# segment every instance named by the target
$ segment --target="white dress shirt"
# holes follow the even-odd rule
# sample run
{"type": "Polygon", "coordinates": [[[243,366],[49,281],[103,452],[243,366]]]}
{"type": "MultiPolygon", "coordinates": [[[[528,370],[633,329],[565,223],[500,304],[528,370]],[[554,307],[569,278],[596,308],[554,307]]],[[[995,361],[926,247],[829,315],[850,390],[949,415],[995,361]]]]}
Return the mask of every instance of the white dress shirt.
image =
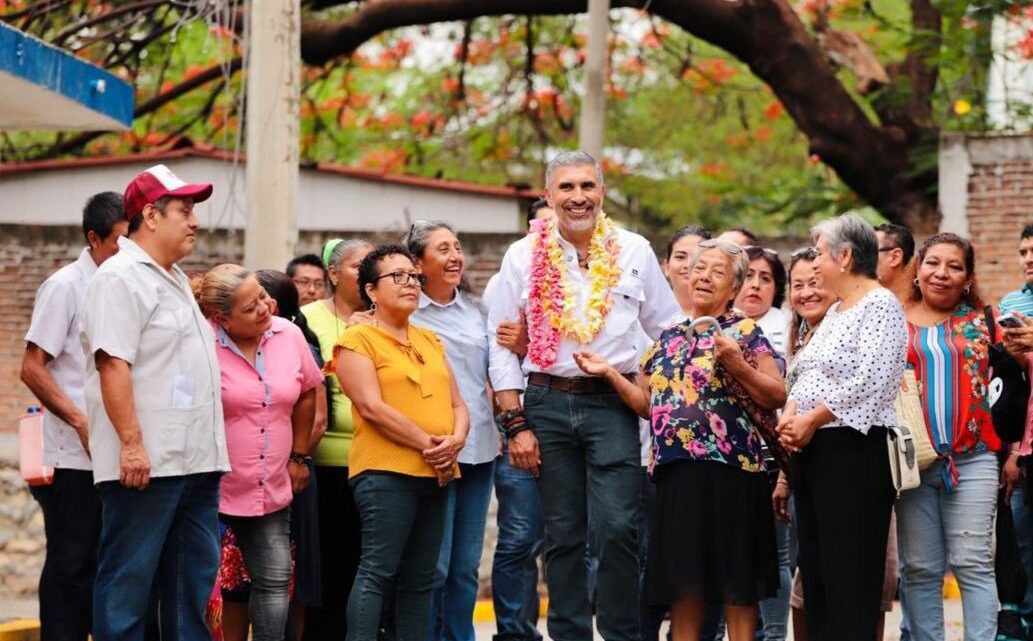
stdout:
{"type": "Polygon", "coordinates": [[[209,322],[202,315],[193,297],[186,274],[175,264],[169,272],[157,264],[141,247],[128,238],[119,238],[120,252],[103,264],[89,285],[82,306],[82,344],[87,359],[85,392],[90,426],[90,447],[93,458],[95,482],[119,480],[121,443],[103,405],[95,356],[99,350],[130,364],[135,410],[151,465],[151,478],[229,470],[220,389],[220,372],[215,351],[216,341],[209,322]]]}
{"type": "MultiPolygon", "coordinates": [[[[53,359],[45,365],[57,384],[72,403],[85,413],[84,381],[85,357],[79,341],[80,327],[79,309],[86,287],[98,269],[88,249],[83,249],[76,261],[59,269],[42,284],[37,293],[31,321],[25,340],[37,346],[53,359]]],[[[43,464],[54,468],[84,470],[92,470],[92,463],[83,446],[75,429],[52,412],[45,412],[43,426],[43,464]]]]}
{"type": "Polygon", "coordinates": [[[823,403],[836,419],[822,427],[848,426],[866,434],[872,426],[891,426],[896,424],[895,402],[906,361],[907,335],[904,312],[896,297],[885,288],[877,287],[848,309],[840,313],[838,301],[831,307],[808,343],[793,359],[790,375],[794,380],[788,400],[796,403],[797,414],[803,414],[823,403]]]}
{"type": "Polygon", "coordinates": [[[789,328],[791,315],[783,309],[775,307],[771,307],[761,318],[756,320],[756,324],[760,327],[765,337],[781,357],[786,358],[789,328]]]}
{"type": "Polygon", "coordinates": [[[447,358],[470,416],[470,427],[465,446],[459,455],[458,462],[465,464],[483,464],[493,461],[499,452],[498,430],[495,425],[491,403],[488,397],[488,336],[485,314],[467,294],[457,291],[453,300],[443,306],[421,292],[418,308],[410,318],[411,324],[432,330],[444,344],[447,358]]]}
{"type": "MultiPolygon", "coordinates": [[[[520,359],[510,351],[498,345],[495,339],[496,328],[502,320],[518,320],[520,308],[526,310],[530,279],[533,236],[528,236],[512,244],[504,257],[497,281],[492,286],[488,318],[490,341],[490,378],[495,390],[524,390],[524,374],[543,371],[551,375],[562,377],[585,376],[572,358],[575,351],[586,350],[599,354],[621,372],[632,373],[638,370],[638,350],[635,345],[639,323],[649,337],[655,340],[663,329],[682,316],[670,287],[661,270],[655,254],[646,239],[627,230],[617,229],[620,254],[615,258],[621,269],[620,281],[611,291],[613,306],[606,317],[603,327],[590,343],[581,344],[574,338],[562,336],[559,342],[557,360],[544,371],[527,357],[521,366],[520,359]]],[[[567,266],[566,274],[582,311],[587,305],[590,282],[578,267],[576,248],[560,236],[559,241],[567,266]]]]}

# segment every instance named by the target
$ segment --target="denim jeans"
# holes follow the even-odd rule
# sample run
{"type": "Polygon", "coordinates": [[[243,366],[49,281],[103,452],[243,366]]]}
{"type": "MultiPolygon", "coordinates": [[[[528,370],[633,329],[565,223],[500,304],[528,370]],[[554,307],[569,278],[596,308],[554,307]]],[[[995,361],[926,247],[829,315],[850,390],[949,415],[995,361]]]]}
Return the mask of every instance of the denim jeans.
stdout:
{"type": "Polygon", "coordinates": [[[424,641],[426,637],[436,563],[440,554],[447,501],[447,490],[438,487],[437,480],[383,472],[364,472],[350,480],[361,521],[362,541],[360,561],[348,603],[347,641],[374,641],[377,637],[384,597],[388,590],[395,590],[394,627],[398,641],[424,641]]]}
{"type": "Polygon", "coordinates": [[[497,522],[498,531],[496,547],[492,565],[492,595],[498,632],[492,641],[542,641],[537,625],[540,606],[538,590],[538,569],[537,558],[544,546],[541,513],[536,482],[530,472],[511,467],[507,445],[504,441],[501,455],[496,460],[494,475],[496,496],[498,501],[497,522]]]}
{"type": "Polygon", "coordinates": [[[435,575],[429,641],[475,641],[475,631],[473,625],[473,613],[479,586],[478,575],[488,510],[493,482],[495,460],[482,464],[460,464],[461,477],[447,487],[447,501],[441,549],[435,575]]]}
{"type": "Polygon", "coordinates": [[[1020,612],[1027,621],[1033,620],[1033,518],[1029,505],[1026,501],[1023,489],[1020,487],[1015,489],[1012,495],[1010,507],[1012,512],[1021,560],[1026,573],[1027,581],[1027,587],[1025,595],[1020,607],[1020,612]]]}
{"type": "Polygon", "coordinates": [[[909,621],[911,638],[917,641],[935,641],[944,637],[942,586],[945,569],[950,567],[958,581],[961,591],[966,641],[987,641],[996,635],[998,599],[993,560],[994,519],[999,478],[997,459],[992,452],[955,456],[955,463],[961,480],[953,491],[946,490],[942,482],[943,461],[938,461],[922,472],[922,485],[902,494],[897,506],[899,544],[904,561],[903,572],[909,610],[914,614],[909,621]]]}
{"type": "Polygon", "coordinates": [[[599,633],[607,641],[637,641],[640,637],[639,618],[640,588],[639,544],[636,517],[640,499],[640,449],[637,417],[625,406],[616,393],[574,394],[535,384],[528,385],[524,399],[525,414],[538,439],[541,461],[538,488],[545,526],[546,546],[545,555],[547,579],[550,591],[548,619],[549,636],[557,641],[589,641],[593,638],[592,613],[588,596],[585,556],[589,511],[592,517],[599,564],[596,597],[599,633]]]}
{"type": "Polygon", "coordinates": [[[153,478],[145,490],[126,488],[115,480],[97,484],[103,508],[98,568],[94,591],[94,640],[99,641],[141,641],[143,637],[152,584],[158,588],[161,637],[168,640],[196,641],[212,638],[205,619],[205,609],[214,584],[219,561],[218,510],[220,474],[215,472],[182,476],[153,478]]]}
{"type": "Polygon", "coordinates": [[[43,514],[46,539],[46,556],[39,583],[40,637],[49,641],[86,641],[92,628],[93,591],[97,565],[97,550],[101,524],[101,503],[90,471],[57,468],[51,485],[29,487],[30,491],[39,504],[43,514]]]}
{"type": "Polygon", "coordinates": [[[317,496],[320,556],[320,587],[322,606],[308,608],[304,633],[305,641],[338,641],[347,633],[347,606],[361,550],[361,532],[360,521],[349,479],[349,467],[315,466],[315,475],[317,479],[317,496]]]}
{"type": "Polygon", "coordinates": [[[291,570],[290,527],[290,507],[269,514],[255,517],[240,517],[220,515],[221,519],[233,529],[244,560],[244,564],[251,578],[249,612],[252,628],[252,640],[257,641],[278,641],[282,639],[288,616],[289,602],[289,586],[291,570]]]}
{"type": "MultiPolygon", "coordinates": [[[[789,599],[791,591],[792,576],[791,565],[791,525],[775,519],[775,531],[779,568],[779,586],[776,596],[760,601],[759,606],[759,613],[761,624],[756,637],[758,641],[785,641],[788,631],[789,599]]],[[[792,499],[788,505],[792,514],[792,499]]]]}

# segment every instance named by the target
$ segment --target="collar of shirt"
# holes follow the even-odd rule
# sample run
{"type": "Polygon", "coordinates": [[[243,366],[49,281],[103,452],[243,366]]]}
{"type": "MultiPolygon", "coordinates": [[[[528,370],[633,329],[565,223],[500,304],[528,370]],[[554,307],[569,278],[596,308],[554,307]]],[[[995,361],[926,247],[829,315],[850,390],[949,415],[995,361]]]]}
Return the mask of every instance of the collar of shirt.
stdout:
{"type": "Polygon", "coordinates": [[[150,254],[149,254],[133,240],[127,237],[121,237],[118,239],[119,251],[124,252],[138,262],[153,266],[161,276],[169,281],[176,286],[177,290],[185,295],[190,292],[183,289],[189,281],[184,271],[175,263],[172,265],[171,270],[167,270],[157,263],[150,254]]]}
{"type": "Polygon", "coordinates": [[[438,303],[421,291],[418,305],[418,309],[423,309],[432,305],[441,308],[447,308],[452,306],[456,306],[463,309],[466,309],[467,304],[463,297],[462,292],[457,289],[452,300],[444,304],[438,303]]]}
{"type": "Polygon", "coordinates": [[[76,262],[77,267],[83,275],[84,277],[89,278],[97,271],[98,266],[90,253],[90,249],[87,247],[82,250],[79,257],[76,262]]]}
{"type": "MultiPolygon", "coordinates": [[[[256,356],[255,368],[261,377],[265,377],[265,369],[264,358],[261,348],[273,335],[283,330],[283,325],[278,326],[275,322],[262,335],[259,344],[259,349],[256,356]]],[[[213,329],[215,330],[218,342],[221,347],[228,349],[244,360],[249,362],[240,349],[228,334],[224,327],[213,321],[213,329]]]]}

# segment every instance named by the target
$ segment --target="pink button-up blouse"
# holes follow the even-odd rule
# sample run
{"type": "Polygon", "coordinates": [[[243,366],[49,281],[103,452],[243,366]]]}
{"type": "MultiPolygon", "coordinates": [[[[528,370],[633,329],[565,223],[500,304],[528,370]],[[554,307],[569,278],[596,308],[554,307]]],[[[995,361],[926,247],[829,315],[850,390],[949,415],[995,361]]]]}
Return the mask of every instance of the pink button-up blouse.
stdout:
{"type": "Polygon", "coordinates": [[[221,327],[216,326],[218,360],[221,370],[221,388],[227,444],[231,471],[222,477],[219,512],[234,516],[262,516],[285,508],[292,501],[292,489],[287,467],[293,439],[292,412],[301,394],[322,383],[323,377],[300,330],[287,320],[274,316],[270,329],[261,338],[254,366],[249,362],[221,327]]]}

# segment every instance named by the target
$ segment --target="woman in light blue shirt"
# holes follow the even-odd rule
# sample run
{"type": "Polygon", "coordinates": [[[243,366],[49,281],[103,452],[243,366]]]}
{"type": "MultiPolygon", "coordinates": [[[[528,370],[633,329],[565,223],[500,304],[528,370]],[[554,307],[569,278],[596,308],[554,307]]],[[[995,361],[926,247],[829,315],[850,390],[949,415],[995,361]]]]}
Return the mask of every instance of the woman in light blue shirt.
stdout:
{"type": "Polygon", "coordinates": [[[465,447],[459,455],[461,478],[450,484],[444,536],[436,574],[432,614],[428,629],[428,639],[446,641],[474,641],[473,614],[478,588],[478,571],[499,443],[488,388],[488,336],[485,309],[467,290],[463,279],[465,258],[462,246],[451,226],[443,222],[416,221],[404,241],[427,279],[417,310],[411,317],[412,324],[433,330],[445,345],[447,357],[470,415],[470,428],[465,447]]]}

